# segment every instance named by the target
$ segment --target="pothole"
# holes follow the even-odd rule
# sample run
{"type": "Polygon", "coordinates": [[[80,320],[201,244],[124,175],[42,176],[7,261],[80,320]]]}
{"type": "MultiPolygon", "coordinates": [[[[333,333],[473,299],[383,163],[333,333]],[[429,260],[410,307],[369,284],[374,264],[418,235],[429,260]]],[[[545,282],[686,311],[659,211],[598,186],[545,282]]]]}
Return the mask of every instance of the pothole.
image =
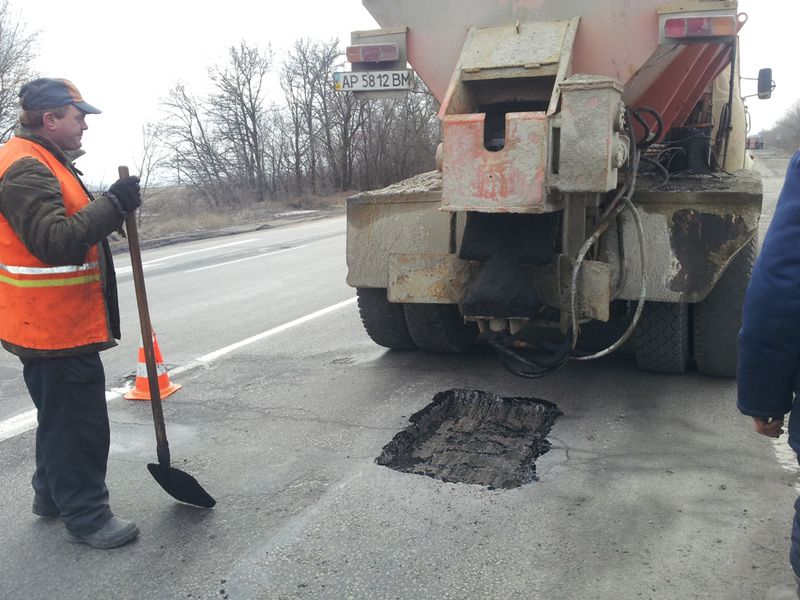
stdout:
{"type": "Polygon", "coordinates": [[[563,414],[555,404],[541,399],[521,397],[502,397],[485,391],[456,389],[437,393],[430,404],[410,417],[411,426],[398,433],[383,449],[375,463],[403,472],[429,476],[443,481],[483,485],[492,488],[514,488],[536,480],[535,460],[551,448],[546,437],[558,417],[563,414]]]}

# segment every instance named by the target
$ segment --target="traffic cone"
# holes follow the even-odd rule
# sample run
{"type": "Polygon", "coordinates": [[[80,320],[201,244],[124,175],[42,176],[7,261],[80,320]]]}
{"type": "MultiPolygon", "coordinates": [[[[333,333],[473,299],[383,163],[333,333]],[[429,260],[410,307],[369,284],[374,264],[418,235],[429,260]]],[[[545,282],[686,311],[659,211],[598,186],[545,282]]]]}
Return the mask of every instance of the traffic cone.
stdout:
{"type": "MultiPolygon", "coordinates": [[[[151,400],[143,344],[140,342],[138,353],[135,387],[123,396],[129,400],[151,400]]],[[[153,332],[153,344],[160,395],[162,400],[179,390],[182,386],[171,382],[168,375],[165,363],[159,348],[155,332],[153,332]]]]}

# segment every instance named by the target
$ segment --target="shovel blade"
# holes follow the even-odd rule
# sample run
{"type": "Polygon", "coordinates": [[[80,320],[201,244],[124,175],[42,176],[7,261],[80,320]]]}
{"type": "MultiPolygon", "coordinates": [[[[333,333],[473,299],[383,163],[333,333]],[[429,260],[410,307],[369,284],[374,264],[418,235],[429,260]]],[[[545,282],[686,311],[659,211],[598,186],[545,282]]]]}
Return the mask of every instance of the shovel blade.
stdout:
{"type": "Polygon", "coordinates": [[[150,463],[147,467],[151,474],[164,490],[178,501],[197,506],[207,508],[213,507],[216,503],[215,499],[210,496],[197,481],[194,477],[178,469],[168,466],[150,463]]]}

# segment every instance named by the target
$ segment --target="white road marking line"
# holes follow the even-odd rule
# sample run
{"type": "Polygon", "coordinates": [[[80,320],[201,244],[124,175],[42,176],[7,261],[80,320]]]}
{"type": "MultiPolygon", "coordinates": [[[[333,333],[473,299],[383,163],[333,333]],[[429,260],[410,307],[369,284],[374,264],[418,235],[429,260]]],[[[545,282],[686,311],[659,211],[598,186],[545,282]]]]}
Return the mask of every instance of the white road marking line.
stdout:
{"type": "Polygon", "coordinates": [[[286,248],[239,259],[229,261],[183,271],[183,273],[192,273],[223,266],[255,259],[282,253],[306,247],[306,245],[301,245],[290,248],[286,248]]]}
{"type": "MultiPolygon", "coordinates": [[[[294,320],[204,355],[183,366],[170,370],[171,375],[176,375],[187,372],[195,368],[208,364],[221,357],[234,351],[325,315],[356,302],[356,296],[349,299],[327,307],[294,320]]],[[[37,412],[35,408],[0,422],[0,442],[17,436],[35,428],[37,424],[37,412]]],[[[106,401],[109,402],[122,397],[130,388],[125,387],[123,388],[114,388],[106,391],[106,401]]]]}
{"type": "MultiPolygon", "coordinates": [[[[259,238],[247,238],[245,239],[204,248],[183,252],[143,262],[143,266],[146,266],[184,256],[220,249],[243,244],[257,240],[259,238]]],[[[117,274],[125,274],[131,272],[132,268],[131,266],[124,266],[116,269],[117,274]]]]}
{"type": "Polygon", "coordinates": [[[356,302],[356,296],[344,301],[309,314],[284,324],[245,339],[220,349],[197,358],[185,365],[169,371],[174,375],[180,374],[209,363],[227,354],[266,338],[277,334],[320,317],[356,302]]]}
{"type": "MultiPolygon", "coordinates": [[[[37,409],[32,409],[0,422],[0,441],[6,440],[26,432],[36,427],[37,423],[37,409]]],[[[122,397],[127,392],[129,388],[114,388],[111,390],[106,391],[106,402],[122,397]]]]}
{"type": "Polygon", "coordinates": [[[0,422],[0,441],[11,438],[28,431],[36,426],[37,422],[37,412],[35,408],[0,422]]]}
{"type": "MultiPolygon", "coordinates": [[[[128,274],[132,272],[132,266],[124,266],[120,267],[115,267],[115,272],[117,276],[122,275],[128,274]]],[[[164,266],[159,264],[162,259],[155,259],[157,260],[147,261],[142,263],[143,268],[150,267],[154,265],[159,266],[164,266]]]]}

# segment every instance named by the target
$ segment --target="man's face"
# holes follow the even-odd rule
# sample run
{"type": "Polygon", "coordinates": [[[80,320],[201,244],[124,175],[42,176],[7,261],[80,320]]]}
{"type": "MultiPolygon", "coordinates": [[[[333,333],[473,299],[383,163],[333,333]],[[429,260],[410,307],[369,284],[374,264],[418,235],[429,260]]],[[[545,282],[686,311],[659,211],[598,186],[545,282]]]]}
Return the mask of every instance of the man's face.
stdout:
{"type": "Polygon", "coordinates": [[[85,113],[73,105],[68,105],[64,116],[60,118],[51,113],[45,113],[43,132],[47,138],[58,146],[63,150],[77,150],[82,146],[81,139],[84,130],[88,129],[85,120],[85,113]]]}

